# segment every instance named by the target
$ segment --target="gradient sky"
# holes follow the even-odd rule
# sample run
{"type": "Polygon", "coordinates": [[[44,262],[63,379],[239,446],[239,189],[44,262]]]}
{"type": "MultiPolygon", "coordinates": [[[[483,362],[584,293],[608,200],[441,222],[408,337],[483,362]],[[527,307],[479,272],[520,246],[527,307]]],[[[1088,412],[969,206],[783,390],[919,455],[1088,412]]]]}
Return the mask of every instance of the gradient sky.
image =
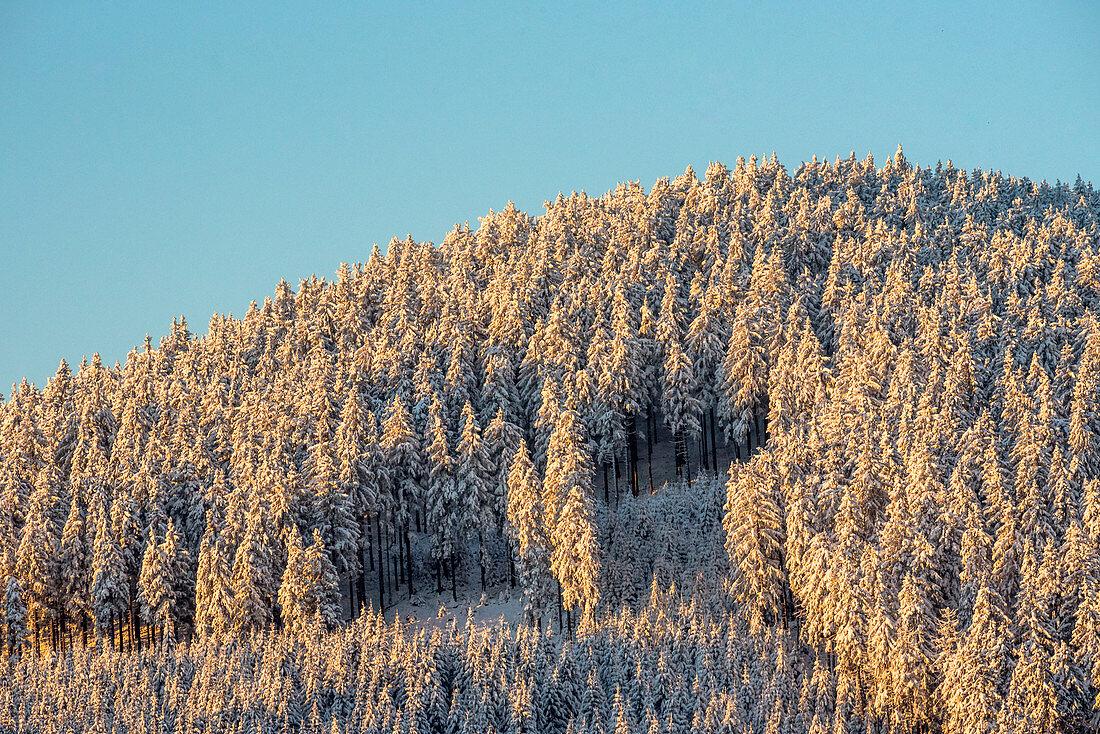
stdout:
{"type": "Polygon", "coordinates": [[[623,179],[649,185],[660,176],[775,150],[791,172],[810,155],[891,155],[900,141],[910,161],[933,166],[938,159],[1037,179],[1100,180],[1100,14],[1096,2],[863,4],[809,3],[692,3],[394,4],[398,9],[349,8],[350,3],[134,3],[0,2],[0,390],[25,375],[43,387],[63,356],[73,365],[98,350],[109,365],[150,333],[156,341],[179,313],[201,334],[213,312],[243,314],[252,299],[262,302],[280,278],[331,277],[340,262],[365,260],[373,243],[404,235],[439,242],[452,225],[503,207],[509,199],[536,215],[560,189],[602,194],[623,179]]]}

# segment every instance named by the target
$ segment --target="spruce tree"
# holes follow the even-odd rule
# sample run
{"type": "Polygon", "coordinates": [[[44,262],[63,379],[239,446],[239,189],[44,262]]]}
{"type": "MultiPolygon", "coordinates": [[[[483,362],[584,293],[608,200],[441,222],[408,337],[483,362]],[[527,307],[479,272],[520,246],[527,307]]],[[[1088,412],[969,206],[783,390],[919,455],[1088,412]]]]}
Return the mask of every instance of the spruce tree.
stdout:
{"type": "Polygon", "coordinates": [[[90,592],[91,600],[91,611],[98,636],[109,636],[116,621],[121,619],[127,603],[127,581],[125,574],[122,551],[108,523],[108,512],[105,499],[101,498],[95,513],[95,533],[92,564],[93,574],[90,592]]]}
{"type": "Polygon", "coordinates": [[[513,459],[508,478],[507,526],[524,591],[525,608],[530,622],[540,621],[546,612],[551,579],[550,568],[551,541],[543,498],[543,489],[529,456],[526,441],[521,441],[513,459]]]}
{"type": "Polygon", "coordinates": [[[260,513],[263,509],[255,501],[250,509],[244,534],[236,550],[231,569],[230,582],[232,597],[229,630],[238,635],[246,635],[263,629],[271,623],[271,605],[276,589],[271,567],[273,555],[260,513]]]}
{"type": "Polygon", "coordinates": [[[550,443],[543,489],[543,506],[547,515],[552,547],[551,570],[561,586],[563,604],[568,610],[580,605],[584,621],[591,622],[599,596],[597,581],[600,570],[600,556],[591,483],[592,471],[579,419],[574,410],[566,409],[560,412],[550,443]]]}
{"type": "Polygon", "coordinates": [[[6,579],[3,612],[4,634],[4,645],[8,656],[19,656],[27,641],[27,628],[26,619],[27,611],[22,598],[23,594],[21,586],[18,579],[13,576],[6,579]]]}
{"type": "Polygon", "coordinates": [[[786,612],[786,583],[785,562],[786,524],[771,469],[759,454],[745,466],[731,468],[731,475],[728,481],[724,521],[725,541],[732,568],[731,591],[736,602],[744,608],[753,634],[760,635],[766,623],[773,622],[786,612]]]}
{"type": "Polygon", "coordinates": [[[455,479],[459,508],[459,525],[462,531],[461,535],[474,535],[478,541],[482,589],[486,584],[486,567],[484,555],[483,531],[494,528],[491,465],[472,406],[467,401],[462,410],[462,431],[455,452],[455,479]]]}

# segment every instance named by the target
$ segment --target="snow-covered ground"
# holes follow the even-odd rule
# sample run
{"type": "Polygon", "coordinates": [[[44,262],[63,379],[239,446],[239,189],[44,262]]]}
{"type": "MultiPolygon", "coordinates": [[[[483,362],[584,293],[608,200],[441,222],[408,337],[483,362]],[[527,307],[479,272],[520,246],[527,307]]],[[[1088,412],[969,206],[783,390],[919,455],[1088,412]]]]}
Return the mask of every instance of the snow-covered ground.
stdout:
{"type": "Polygon", "coordinates": [[[446,626],[453,620],[464,626],[469,618],[477,626],[492,626],[503,623],[516,623],[522,620],[523,612],[522,590],[518,587],[514,590],[507,584],[491,587],[483,594],[478,585],[465,584],[458,591],[458,601],[453,601],[450,590],[446,588],[443,594],[436,594],[434,590],[426,594],[417,594],[410,598],[402,599],[385,614],[388,621],[399,617],[403,623],[428,629],[446,626]]]}
{"type": "MultiPolygon", "coordinates": [[[[443,578],[443,591],[439,594],[433,566],[428,560],[430,544],[428,534],[411,533],[416,561],[415,593],[410,597],[406,587],[402,586],[395,594],[392,589],[387,592],[385,618],[390,621],[400,619],[404,624],[429,629],[449,626],[453,621],[464,626],[469,618],[475,626],[491,626],[503,623],[513,624],[522,621],[524,615],[521,585],[512,586],[503,568],[490,569],[488,586],[482,591],[477,562],[459,565],[454,599],[447,579],[443,578]]],[[[672,439],[662,425],[653,449],[653,486],[658,493],[669,483],[676,481],[672,439]]],[[[649,489],[649,467],[644,440],[639,447],[640,458],[638,470],[640,492],[644,495],[649,489]]],[[[724,480],[730,463],[735,457],[733,446],[725,446],[719,437],[718,463],[723,469],[720,479],[724,480]]],[[[691,446],[691,474],[693,479],[702,478],[697,443],[691,446]]],[[[617,510],[614,471],[608,470],[610,510],[617,510]]],[[[601,468],[594,476],[594,490],[601,503],[604,498],[603,472],[601,468]]],[[[625,474],[619,478],[618,497],[626,497],[630,491],[629,478],[625,474]]],[[[476,560],[478,552],[476,543],[471,543],[463,557],[476,560]]],[[[368,588],[368,605],[377,606],[377,591],[368,588]]],[[[345,619],[350,618],[349,599],[345,593],[343,613],[345,619]]]]}

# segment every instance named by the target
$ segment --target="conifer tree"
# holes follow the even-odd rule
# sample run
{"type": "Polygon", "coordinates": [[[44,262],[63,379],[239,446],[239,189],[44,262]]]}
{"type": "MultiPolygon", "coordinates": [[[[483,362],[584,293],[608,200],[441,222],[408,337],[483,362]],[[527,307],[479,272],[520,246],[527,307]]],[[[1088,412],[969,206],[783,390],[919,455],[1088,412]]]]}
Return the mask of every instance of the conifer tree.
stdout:
{"type": "Polygon", "coordinates": [[[240,636],[261,630],[271,623],[271,605],[276,589],[271,567],[273,556],[267,537],[267,531],[260,515],[261,507],[255,501],[250,509],[244,534],[236,551],[231,569],[230,584],[232,591],[232,602],[229,629],[240,636]]]}
{"type": "Polygon", "coordinates": [[[142,564],[139,586],[143,617],[148,624],[160,628],[162,637],[174,636],[177,625],[183,617],[189,601],[193,598],[193,590],[190,586],[187,555],[173,521],[169,520],[162,538],[157,538],[155,532],[150,531],[142,564]]]}
{"type": "Polygon", "coordinates": [[[471,406],[467,401],[462,412],[462,431],[455,453],[455,475],[456,491],[459,503],[459,523],[463,535],[474,534],[478,540],[481,583],[483,590],[486,584],[486,573],[482,530],[493,527],[492,516],[493,499],[491,481],[491,466],[476,418],[471,406]]]}
{"type": "Polygon", "coordinates": [[[233,593],[230,576],[230,565],[224,547],[225,543],[224,536],[216,531],[213,524],[208,524],[200,545],[197,568],[194,623],[196,632],[201,639],[226,633],[233,610],[233,593]]]}
{"type": "Polygon", "coordinates": [[[413,562],[409,539],[409,528],[420,499],[420,483],[422,467],[421,446],[420,440],[412,424],[405,401],[398,393],[391,402],[383,425],[380,446],[387,468],[386,481],[391,499],[390,504],[393,509],[392,521],[404,544],[405,577],[408,581],[410,594],[413,590],[413,562]]]}
{"type": "Polygon", "coordinates": [[[69,513],[62,530],[59,547],[58,570],[61,581],[60,593],[65,605],[66,618],[80,624],[82,631],[87,632],[87,621],[91,612],[91,602],[90,593],[92,578],[91,542],[95,536],[88,532],[90,522],[82,491],[71,501],[69,513]]]}
{"type": "Polygon", "coordinates": [[[313,543],[307,548],[303,547],[296,528],[288,528],[286,532],[287,562],[278,591],[278,599],[285,628],[292,634],[299,634],[308,629],[315,620],[319,620],[324,627],[330,627],[335,623],[338,612],[338,582],[335,570],[326,551],[319,531],[313,530],[313,543]]]}
{"type": "Polygon", "coordinates": [[[61,586],[60,570],[57,561],[61,532],[57,519],[58,509],[57,504],[61,490],[61,478],[55,465],[47,465],[39,473],[29,505],[16,558],[16,568],[27,609],[28,619],[37,639],[39,632],[58,619],[59,608],[64,601],[60,598],[61,586]]]}
{"type": "Polygon", "coordinates": [[[380,510],[378,461],[377,456],[377,435],[371,436],[372,421],[364,420],[364,412],[360,399],[358,388],[353,386],[344,401],[335,441],[338,482],[348,501],[348,509],[355,527],[356,551],[356,562],[359,572],[355,596],[359,605],[366,604],[366,573],[368,564],[373,567],[373,555],[368,562],[370,530],[370,519],[377,516],[380,510]]]}
{"type": "MultiPolygon", "coordinates": [[[[699,311],[688,327],[685,337],[685,350],[692,361],[692,371],[698,387],[698,397],[701,409],[701,423],[709,423],[710,435],[705,435],[704,425],[704,443],[709,445],[712,454],[709,463],[706,456],[702,457],[704,465],[717,462],[716,447],[714,440],[719,370],[724,358],[727,338],[721,316],[721,301],[717,285],[707,288],[701,299],[699,311]]],[[[714,465],[713,470],[717,473],[718,467],[714,465]]]]}
{"type": "Polygon", "coordinates": [[[105,501],[101,499],[95,514],[95,533],[92,564],[93,574],[90,592],[91,602],[91,611],[95,624],[95,629],[100,636],[111,634],[112,628],[116,621],[120,621],[127,604],[127,586],[122,551],[108,523],[105,501]]]}
{"type": "Polygon", "coordinates": [[[489,476],[492,499],[492,516],[498,530],[505,520],[507,504],[507,480],[514,455],[523,439],[522,433],[517,425],[508,420],[502,407],[489,423],[483,434],[483,441],[488,458],[490,471],[489,476]]]}
{"type": "Polygon", "coordinates": [[[663,408],[666,420],[676,442],[677,460],[677,472],[683,466],[687,466],[688,477],[690,478],[690,467],[688,466],[687,437],[698,436],[701,430],[700,418],[701,414],[701,405],[695,394],[698,388],[691,361],[681,348],[679,342],[666,343],[665,374],[665,387],[663,401],[663,408]]]}
{"type": "Polygon", "coordinates": [[[4,634],[4,646],[8,656],[18,656],[25,645],[27,641],[26,609],[22,597],[22,590],[18,579],[13,576],[6,579],[3,612],[4,634]]]}
{"type": "MultiPolygon", "coordinates": [[[[453,568],[454,556],[460,523],[459,513],[460,503],[453,459],[450,452],[451,439],[443,416],[442,405],[437,396],[433,395],[429,410],[427,459],[428,465],[428,493],[429,497],[428,524],[433,534],[432,552],[438,563],[449,562],[453,568]]],[[[452,586],[452,595],[457,601],[457,591],[452,586]]]]}
{"type": "Polygon", "coordinates": [[[355,517],[350,498],[340,477],[338,468],[332,459],[332,446],[328,441],[315,440],[312,450],[308,491],[313,498],[312,521],[310,530],[318,530],[321,534],[339,577],[351,579],[358,575],[359,567],[358,553],[360,524],[355,517]]]}
{"type": "Polygon", "coordinates": [[[1001,607],[1003,602],[992,587],[986,585],[981,588],[974,603],[973,616],[968,629],[962,635],[955,629],[946,639],[940,665],[943,677],[939,695],[944,702],[946,727],[953,731],[973,732],[995,729],[998,712],[1002,705],[1002,683],[1008,658],[1009,646],[1007,620],[1001,607]]]}
{"type": "Polygon", "coordinates": [[[769,465],[759,455],[741,468],[732,467],[727,489],[724,525],[727,549],[733,570],[731,588],[735,600],[747,610],[747,617],[753,634],[760,635],[765,624],[778,618],[781,611],[786,614],[785,533],[786,525],[769,465]]]}
{"type": "Polygon", "coordinates": [[[552,546],[551,569],[561,586],[563,604],[568,610],[580,605],[584,621],[591,621],[599,598],[597,582],[600,569],[599,550],[591,484],[591,468],[579,419],[572,409],[561,410],[550,444],[543,488],[543,507],[549,522],[552,546]]]}
{"type": "Polygon", "coordinates": [[[551,544],[543,500],[543,490],[528,452],[526,441],[521,441],[515,454],[508,477],[508,508],[507,512],[508,532],[513,541],[517,567],[523,584],[525,607],[530,622],[541,620],[546,611],[546,605],[549,597],[551,544]]]}
{"type": "Polygon", "coordinates": [[[738,307],[726,353],[720,369],[720,387],[718,393],[718,417],[724,428],[727,439],[739,444],[745,439],[754,423],[754,413],[759,397],[764,391],[766,383],[766,367],[759,336],[754,333],[754,326],[749,309],[738,307]]]}

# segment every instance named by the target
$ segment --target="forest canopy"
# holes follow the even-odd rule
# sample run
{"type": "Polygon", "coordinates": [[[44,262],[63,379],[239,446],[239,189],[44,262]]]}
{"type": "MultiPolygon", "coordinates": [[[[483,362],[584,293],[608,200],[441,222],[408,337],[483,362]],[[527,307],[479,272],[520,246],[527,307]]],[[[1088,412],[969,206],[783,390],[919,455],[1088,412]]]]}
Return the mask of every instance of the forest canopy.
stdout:
{"type": "Polygon", "coordinates": [[[147,666],[178,689],[153,695],[161,718],[188,710],[195,728],[222,704],[185,699],[201,680],[179,671],[264,670],[293,688],[293,705],[251,693],[237,701],[255,725],[411,730],[584,731],[1091,731],[1100,705],[1100,196],[1090,184],[1039,183],[994,172],[913,165],[900,150],[879,168],[870,157],[807,161],[791,173],[773,156],[660,179],[648,191],[635,181],[599,197],[560,195],[536,218],[509,205],[432,243],[397,239],[328,280],[284,283],[240,319],[216,314],[199,338],[183,319],[112,368],[95,355],[73,371],[64,363],[42,389],[23,381],[0,407],[0,567],[5,659],[0,711],[41,715],[79,681],[119,679],[147,666]],[[526,610],[515,631],[450,630],[442,637],[387,627],[377,614],[423,589],[456,593],[456,575],[487,586],[515,584],[526,610]],[[309,657],[324,649],[341,658],[359,682],[341,691],[276,670],[269,653],[319,671],[309,657]],[[683,563],[694,552],[671,540],[685,522],[719,548],[694,575],[683,563]],[[692,512],[642,512],[667,491],[692,512]],[[148,645],[179,659],[139,662],[148,645]],[[498,711],[493,690],[515,697],[498,711]]]}

